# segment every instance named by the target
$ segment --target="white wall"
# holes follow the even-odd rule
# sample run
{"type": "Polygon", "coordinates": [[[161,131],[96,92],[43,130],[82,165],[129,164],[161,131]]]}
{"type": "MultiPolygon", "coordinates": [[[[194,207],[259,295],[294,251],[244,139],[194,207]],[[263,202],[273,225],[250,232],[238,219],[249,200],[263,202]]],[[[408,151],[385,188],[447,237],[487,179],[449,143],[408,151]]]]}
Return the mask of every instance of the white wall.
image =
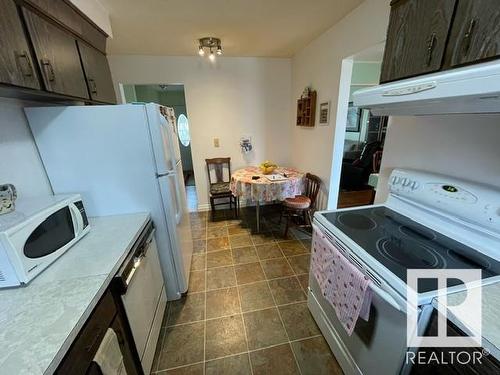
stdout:
{"type": "Polygon", "coordinates": [[[390,117],[376,198],[376,202],[384,202],[387,196],[387,180],[393,168],[397,167],[418,169],[489,184],[500,188],[500,113],[490,115],[458,115],[423,117],[390,117]]]}
{"type": "Polygon", "coordinates": [[[40,106],[40,102],[35,104],[11,99],[0,98],[0,184],[11,183],[15,185],[18,191],[18,198],[52,194],[51,188],[44,169],[28,124],[22,108],[29,105],[35,105],[40,106]]]}
{"type": "Polygon", "coordinates": [[[317,174],[324,182],[319,204],[325,208],[330,183],[335,125],[341,68],[343,59],[384,41],[387,27],[390,7],[388,0],[365,0],[362,4],[343,19],[296,54],[292,60],[292,91],[291,126],[293,151],[291,164],[302,170],[317,174]],[[316,126],[312,128],[301,128],[294,125],[296,102],[305,86],[310,86],[317,91],[318,99],[316,118],[316,126]],[[331,101],[330,125],[326,127],[318,126],[319,103],[327,100],[331,101]]]}
{"type": "Polygon", "coordinates": [[[283,166],[291,166],[290,154],[296,151],[291,149],[290,125],[291,67],[291,59],[257,58],[234,58],[226,57],[218,58],[216,63],[212,64],[206,59],[198,57],[174,57],[111,55],[109,61],[117,93],[120,92],[118,84],[184,84],[192,141],[192,152],[197,191],[201,208],[207,207],[208,200],[205,158],[224,156],[231,157],[233,170],[248,165],[255,165],[267,159],[272,160],[283,166]],[[250,135],[254,144],[254,152],[246,158],[240,151],[239,140],[244,135],[250,135]],[[216,149],[213,145],[213,137],[220,137],[220,147],[216,149]]]}

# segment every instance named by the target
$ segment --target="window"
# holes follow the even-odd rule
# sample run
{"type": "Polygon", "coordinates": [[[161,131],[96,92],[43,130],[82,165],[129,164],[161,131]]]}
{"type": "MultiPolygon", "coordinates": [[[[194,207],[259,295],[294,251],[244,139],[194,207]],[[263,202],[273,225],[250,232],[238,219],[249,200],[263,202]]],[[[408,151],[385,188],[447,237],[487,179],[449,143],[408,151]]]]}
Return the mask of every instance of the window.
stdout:
{"type": "Polygon", "coordinates": [[[191,138],[190,140],[189,126],[187,117],[183,114],[181,114],[178,119],[177,121],[178,135],[179,139],[183,146],[187,147],[190,143],[191,138]]]}

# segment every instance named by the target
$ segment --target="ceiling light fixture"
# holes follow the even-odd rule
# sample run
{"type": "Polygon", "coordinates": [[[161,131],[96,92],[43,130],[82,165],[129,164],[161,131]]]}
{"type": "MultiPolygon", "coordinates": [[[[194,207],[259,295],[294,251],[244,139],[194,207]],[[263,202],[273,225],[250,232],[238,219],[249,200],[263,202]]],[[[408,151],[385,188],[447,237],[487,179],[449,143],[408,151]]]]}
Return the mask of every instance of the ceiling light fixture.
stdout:
{"type": "Polygon", "coordinates": [[[199,44],[199,48],[198,52],[200,56],[204,56],[205,54],[205,49],[208,49],[209,53],[209,56],[208,56],[211,61],[215,61],[215,55],[214,51],[215,49],[218,56],[222,55],[222,48],[221,41],[219,38],[211,37],[205,37],[198,40],[199,44]]]}

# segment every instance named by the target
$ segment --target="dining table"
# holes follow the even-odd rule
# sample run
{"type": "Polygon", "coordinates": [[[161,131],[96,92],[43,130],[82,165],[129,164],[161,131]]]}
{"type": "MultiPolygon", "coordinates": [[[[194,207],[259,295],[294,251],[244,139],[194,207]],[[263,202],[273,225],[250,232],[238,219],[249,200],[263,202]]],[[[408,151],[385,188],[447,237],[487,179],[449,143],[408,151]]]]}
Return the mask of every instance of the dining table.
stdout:
{"type": "Polygon", "coordinates": [[[230,189],[234,196],[248,201],[255,202],[256,210],[256,226],[257,232],[260,232],[260,208],[261,202],[283,201],[287,198],[292,198],[302,193],[304,188],[304,178],[305,174],[293,168],[278,167],[270,174],[264,174],[259,167],[251,166],[234,171],[231,176],[230,189]]]}

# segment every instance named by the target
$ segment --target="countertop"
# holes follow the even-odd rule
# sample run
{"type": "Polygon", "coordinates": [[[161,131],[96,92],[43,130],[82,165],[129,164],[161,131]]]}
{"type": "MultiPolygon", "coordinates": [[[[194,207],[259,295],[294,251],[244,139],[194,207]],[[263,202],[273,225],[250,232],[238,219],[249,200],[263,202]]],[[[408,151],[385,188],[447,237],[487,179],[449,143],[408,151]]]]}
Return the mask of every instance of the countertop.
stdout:
{"type": "Polygon", "coordinates": [[[0,374],[12,374],[27,375],[50,374],[55,371],[76,336],[94,308],[149,219],[149,213],[133,214],[90,218],[91,231],[29,284],[25,287],[0,290],[0,374]]]}
{"type": "MultiPolygon", "coordinates": [[[[498,313],[500,310],[500,282],[488,285],[482,287],[482,327],[483,347],[489,351],[496,359],[500,360],[500,322],[498,318],[498,313]]],[[[448,295],[448,305],[459,305],[464,299],[467,294],[466,290],[448,295]]],[[[459,320],[459,319],[448,311],[448,319],[456,325],[463,331],[468,334],[474,333],[459,320]]],[[[435,299],[432,304],[437,308],[437,303],[435,299]]]]}

